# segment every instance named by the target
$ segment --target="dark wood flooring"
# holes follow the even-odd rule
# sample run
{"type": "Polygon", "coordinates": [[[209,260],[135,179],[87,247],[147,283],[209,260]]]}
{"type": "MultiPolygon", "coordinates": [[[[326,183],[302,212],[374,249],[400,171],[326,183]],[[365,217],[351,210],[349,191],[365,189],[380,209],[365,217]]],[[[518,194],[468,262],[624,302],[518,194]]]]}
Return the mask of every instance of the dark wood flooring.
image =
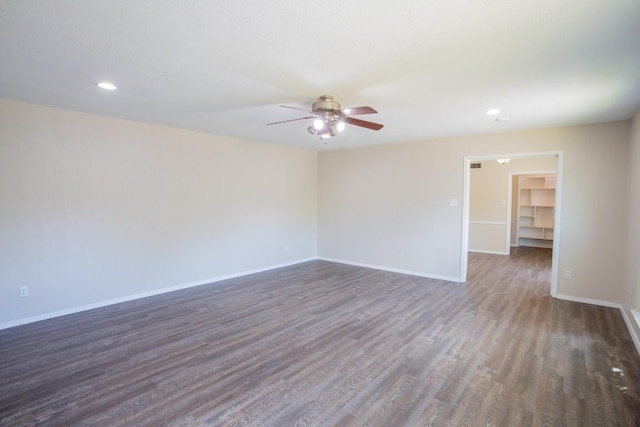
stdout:
{"type": "Polygon", "coordinates": [[[0,426],[164,426],[246,425],[263,426],[319,425],[326,426],[370,425],[375,426],[479,425],[510,426],[631,426],[640,424],[640,362],[619,310],[552,299],[549,295],[550,250],[520,247],[509,257],[470,253],[469,280],[464,285],[320,261],[313,262],[98,309],[0,331],[0,426]]]}

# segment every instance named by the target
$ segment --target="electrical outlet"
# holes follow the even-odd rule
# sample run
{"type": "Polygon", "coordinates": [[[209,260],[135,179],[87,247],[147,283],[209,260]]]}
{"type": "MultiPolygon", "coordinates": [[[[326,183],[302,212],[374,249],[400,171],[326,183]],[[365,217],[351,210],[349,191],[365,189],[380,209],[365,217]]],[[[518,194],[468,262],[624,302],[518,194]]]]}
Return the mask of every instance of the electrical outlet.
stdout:
{"type": "Polygon", "coordinates": [[[567,280],[571,280],[573,279],[573,275],[571,270],[566,270],[564,274],[564,278],[567,280]]]}
{"type": "Polygon", "coordinates": [[[29,295],[29,291],[28,286],[19,286],[19,297],[23,298],[24,297],[28,297],[29,295]]]}

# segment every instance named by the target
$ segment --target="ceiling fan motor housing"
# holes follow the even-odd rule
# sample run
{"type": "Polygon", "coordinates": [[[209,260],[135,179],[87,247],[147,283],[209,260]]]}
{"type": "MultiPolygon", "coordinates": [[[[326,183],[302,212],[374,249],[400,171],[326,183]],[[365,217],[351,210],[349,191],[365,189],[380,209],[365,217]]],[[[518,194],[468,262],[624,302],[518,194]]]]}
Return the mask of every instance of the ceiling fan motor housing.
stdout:
{"type": "Polygon", "coordinates": [[[312,112],[329,112],[334,113],[340,111],[341,107],[339,103],[335,101],[333,101],[333,97],[328,95],[324,95],[319,97],[319,99],[312,104],[312,112]]]}

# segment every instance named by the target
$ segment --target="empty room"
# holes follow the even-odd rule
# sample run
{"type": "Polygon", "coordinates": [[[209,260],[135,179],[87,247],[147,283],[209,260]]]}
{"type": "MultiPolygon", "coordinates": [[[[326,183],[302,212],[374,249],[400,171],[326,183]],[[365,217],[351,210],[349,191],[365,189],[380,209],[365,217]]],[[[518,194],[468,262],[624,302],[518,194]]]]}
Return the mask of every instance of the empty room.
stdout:
{"type": "Polygon", "coordinates": [[[640,426],[640,48],[640,1],[508,1],[346,2],[274,0],[270,2],[113,0],[2,0],[0,4],[0,420],[1,426],[588,426],[640,426]]]}

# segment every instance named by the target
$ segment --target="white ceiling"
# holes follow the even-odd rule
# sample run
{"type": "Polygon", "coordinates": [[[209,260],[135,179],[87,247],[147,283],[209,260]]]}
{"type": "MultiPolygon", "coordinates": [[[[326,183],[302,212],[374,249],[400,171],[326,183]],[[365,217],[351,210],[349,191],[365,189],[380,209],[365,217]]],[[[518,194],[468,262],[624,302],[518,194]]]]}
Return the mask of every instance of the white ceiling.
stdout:
{"type": "Polygon", "coordinates": [[[242,0],[1,0],[0,5],[0,97],[15,100],[259,141],[321,150],[453,136],[622,120],[630,118],[640,105],[640,0],[406,0],[391,2],[387,0],[242,0]],[[306,108],[321,94],[332,94],[344,107],[370,105],[380,114],[360,117],[386,125],[378,132],[351,126],[339,136],[324,142],[306,132],[311,120],[265,127],[266,123],[302,117],[305,113],[278,107],[284,105],[306,108]],[[489,107],[499,107],[511,121],[500,123],[483,113],[489,107]],[[119,90],[110,93],[96,88],[95,83],[105,80],[118,84],[119,90]]]}

